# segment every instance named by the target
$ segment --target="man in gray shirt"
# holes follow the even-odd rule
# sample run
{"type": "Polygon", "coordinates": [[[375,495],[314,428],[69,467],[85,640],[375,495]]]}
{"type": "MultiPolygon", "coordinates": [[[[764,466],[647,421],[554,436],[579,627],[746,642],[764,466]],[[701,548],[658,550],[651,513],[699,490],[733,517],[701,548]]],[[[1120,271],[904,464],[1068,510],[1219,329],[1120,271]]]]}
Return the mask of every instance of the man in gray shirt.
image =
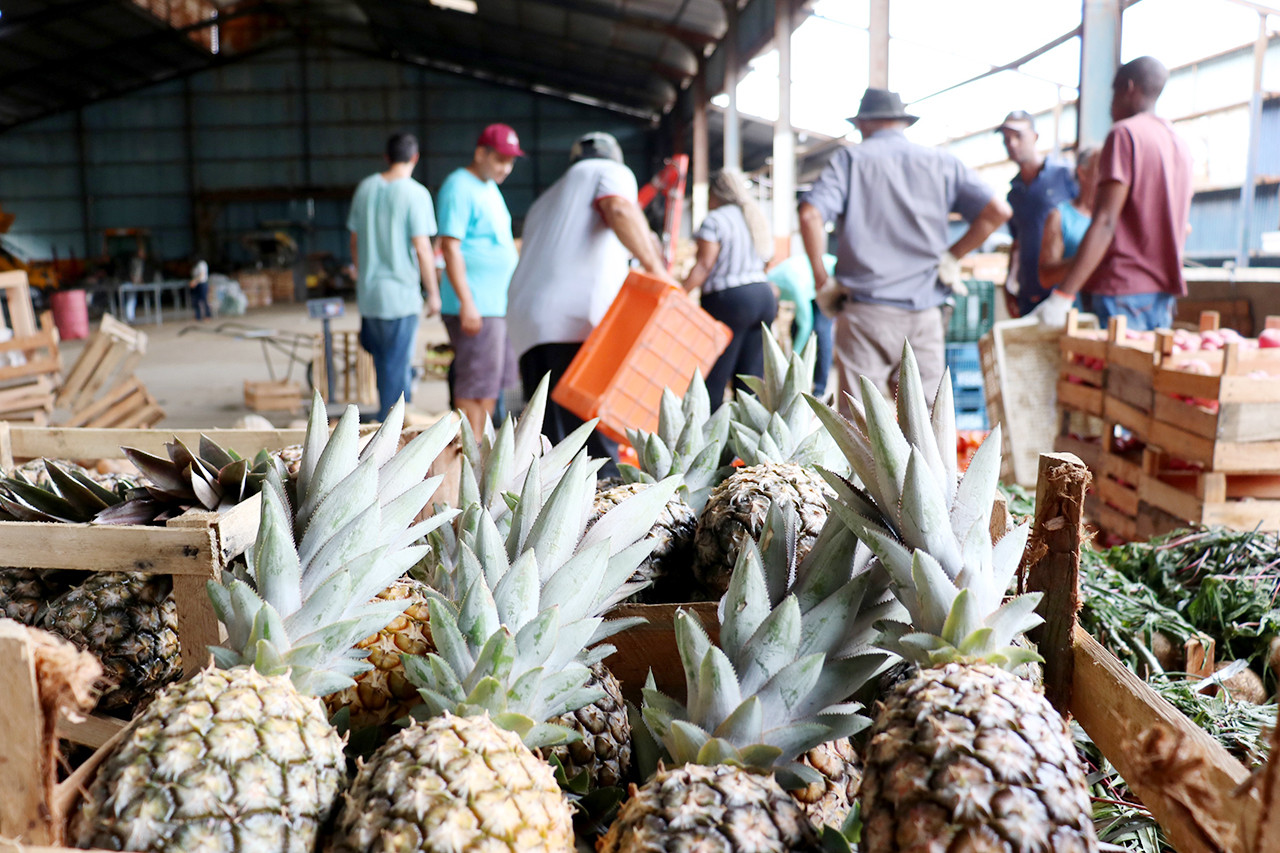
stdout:
{"type": "MultiPolygon", "coordinates": [[[[802,197],[799,207],[801,233],[814,273],[818,304],[835,319],[835,361],[842,390],[859,397],[858,375],[867,375],[887,396],[895,395],[904,339],[911,342],[928,395],[934,397],[945,368],[943,304],[959,278],[958,258],[976,248],[1011,216],[1011,209],[975,173],[947,151],[908,142],[903,131],[918,119],[907,113],[898,94],[869,87],[862,98],[858,115],[851,119],[862,135],[862,144],[837,151],[812,189],[802,197]],[[834,282],[827,273],[821,257],[827,247],[826,223],[838,221],[834,282]],[[970,224],[964,234],[952,244],[948,231],[949,214],[955,212],[970,224]]],[[[843,395],[837,395],[842,413],[851,414],[843,395]]]]}

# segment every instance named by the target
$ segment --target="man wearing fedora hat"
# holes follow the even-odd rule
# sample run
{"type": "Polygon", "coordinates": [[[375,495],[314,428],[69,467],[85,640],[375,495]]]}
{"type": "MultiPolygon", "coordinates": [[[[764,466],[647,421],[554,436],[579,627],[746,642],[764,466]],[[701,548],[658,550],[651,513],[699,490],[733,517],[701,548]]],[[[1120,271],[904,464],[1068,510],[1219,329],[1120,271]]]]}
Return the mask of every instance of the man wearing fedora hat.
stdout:
{"type": "MultiPolygon", "coordinates": [[[[898,93],[869,87],[862,98],[858,114],[850,120],[862,134],[862,144],[837,150],[813,188],[802,197],[799,208],[801,233],[814,273],[818,301],[823,311],[836,318],[835,359],[841,388],[856,398],[859,394],[858,375],[866,375],[887,395],[895,394],[904,340],[912,344],[928,395],[934,396],[945,369],[943,305],[959,277],[958,259],[978,246],[1011,217],[1011,209],[974,172],[946,150],[909,143],[903,132],[918,119],[906,111],[898,93]],[[828,276],[821,257],[827,246],[826,224],[838,221],[835,276],[828,276]],[[949,214],[956,212],[970,224],[958,241],[949,241],[949,214]]],[[[843,414],[851,414],[848,402],[838,394],[843,414]]]]}

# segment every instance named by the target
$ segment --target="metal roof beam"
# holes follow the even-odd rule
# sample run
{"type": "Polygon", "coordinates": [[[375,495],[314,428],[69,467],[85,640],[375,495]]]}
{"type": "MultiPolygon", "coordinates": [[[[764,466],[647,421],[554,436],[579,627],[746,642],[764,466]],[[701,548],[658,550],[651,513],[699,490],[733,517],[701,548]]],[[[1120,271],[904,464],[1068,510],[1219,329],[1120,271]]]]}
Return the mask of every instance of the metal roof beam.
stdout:
{"type": "Polygon", "coordinates": [[[538,5],[547,6],[602,19],[630,28],[659,33],[676,39],[699,50],[709,44],[715,43],[719,39],[716,35],[679,26],[675,23],[683,12],[684,4],[670,23],[657,18],[634,16],[615,8],[603,7],[589,0],[536,0],[538,5]]]}
{"type": "Polygon", "coordinates": [[[67,17],[114,3],[119,0],[81,0],[80,2],[52,5],[42,11],[14,18],[0,18],[0,40],[14,36],[27,29],[42,26],[48,23],[63,23],[67,17]]]}

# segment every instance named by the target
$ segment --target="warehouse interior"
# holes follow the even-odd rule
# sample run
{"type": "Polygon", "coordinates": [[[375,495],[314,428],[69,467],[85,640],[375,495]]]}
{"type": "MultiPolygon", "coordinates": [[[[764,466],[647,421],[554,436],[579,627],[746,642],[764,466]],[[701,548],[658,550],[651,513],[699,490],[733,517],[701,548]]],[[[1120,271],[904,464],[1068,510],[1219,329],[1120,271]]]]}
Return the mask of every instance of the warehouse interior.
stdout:
{"type": "Polygon", "coordinates": [[[0,850],[395,853],[675,853],[1264,853],[1280,851],[1280,0],[0,0],[0,850]]]}

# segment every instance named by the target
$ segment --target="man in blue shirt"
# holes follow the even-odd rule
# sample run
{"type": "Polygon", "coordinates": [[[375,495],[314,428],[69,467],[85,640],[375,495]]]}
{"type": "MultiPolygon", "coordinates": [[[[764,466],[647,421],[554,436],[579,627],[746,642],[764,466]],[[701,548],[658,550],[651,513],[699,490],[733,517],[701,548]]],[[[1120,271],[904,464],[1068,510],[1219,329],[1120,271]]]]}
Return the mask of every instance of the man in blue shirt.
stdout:
{"type": "Polygon", "coordinates": [[[1006,287],[1006,297],[1016,292],[1016,303],[1009,299],[1009,313],[1026,317],[1053,289],[1042,286],[1039,277],[1039,258],[1045,222],[1049,214],[1060,202],[1073,200],[1079,192],[1069,165],[1042,157],[1035,146],[1038,138],[1031,114],[1018,109],[1008,115],[996,131],[1002,134],[1006,151],[1019,168],[1018,174],[1013,178],[1007,198],[1014,214],[1008,225],[1013,241],[1010,251],[1010,264],[1006,287]]]}
{"type": "Polygon", "coordinates": [[[442,292],[442,317],[455,352],[451,372],[452,404],[463,412],[477,437],[482,435],[485,421],[491,417],[503,389],[516,383],[519,373],[506,331],[507,291],[518,260],[512,232],[511,217],[499,186],[512,171],[516,158],[524,155],[515,131],[504,123],[487,126],[478,139],[471,164],[450,174],[440,189],[439,234],[445,270],[442,292]]]}
{"type": "Polygon", "coordinates": [[[356,189],[347,223],[352,259],[358,271],[357,298],[361,319],[360,342],[373,358],[379,397],[378,422],[383,420],[400,396],[409,402],[412,396],[411,353],[425,299],[428,317],[440,310],[440,299],[430,238],[437,231],[432,200],[428,190],[411,177],[419,157],[417,138],[407,133],[398,133],[389,138],[386,148],[387,170],[365,178],[356,189]]]}

